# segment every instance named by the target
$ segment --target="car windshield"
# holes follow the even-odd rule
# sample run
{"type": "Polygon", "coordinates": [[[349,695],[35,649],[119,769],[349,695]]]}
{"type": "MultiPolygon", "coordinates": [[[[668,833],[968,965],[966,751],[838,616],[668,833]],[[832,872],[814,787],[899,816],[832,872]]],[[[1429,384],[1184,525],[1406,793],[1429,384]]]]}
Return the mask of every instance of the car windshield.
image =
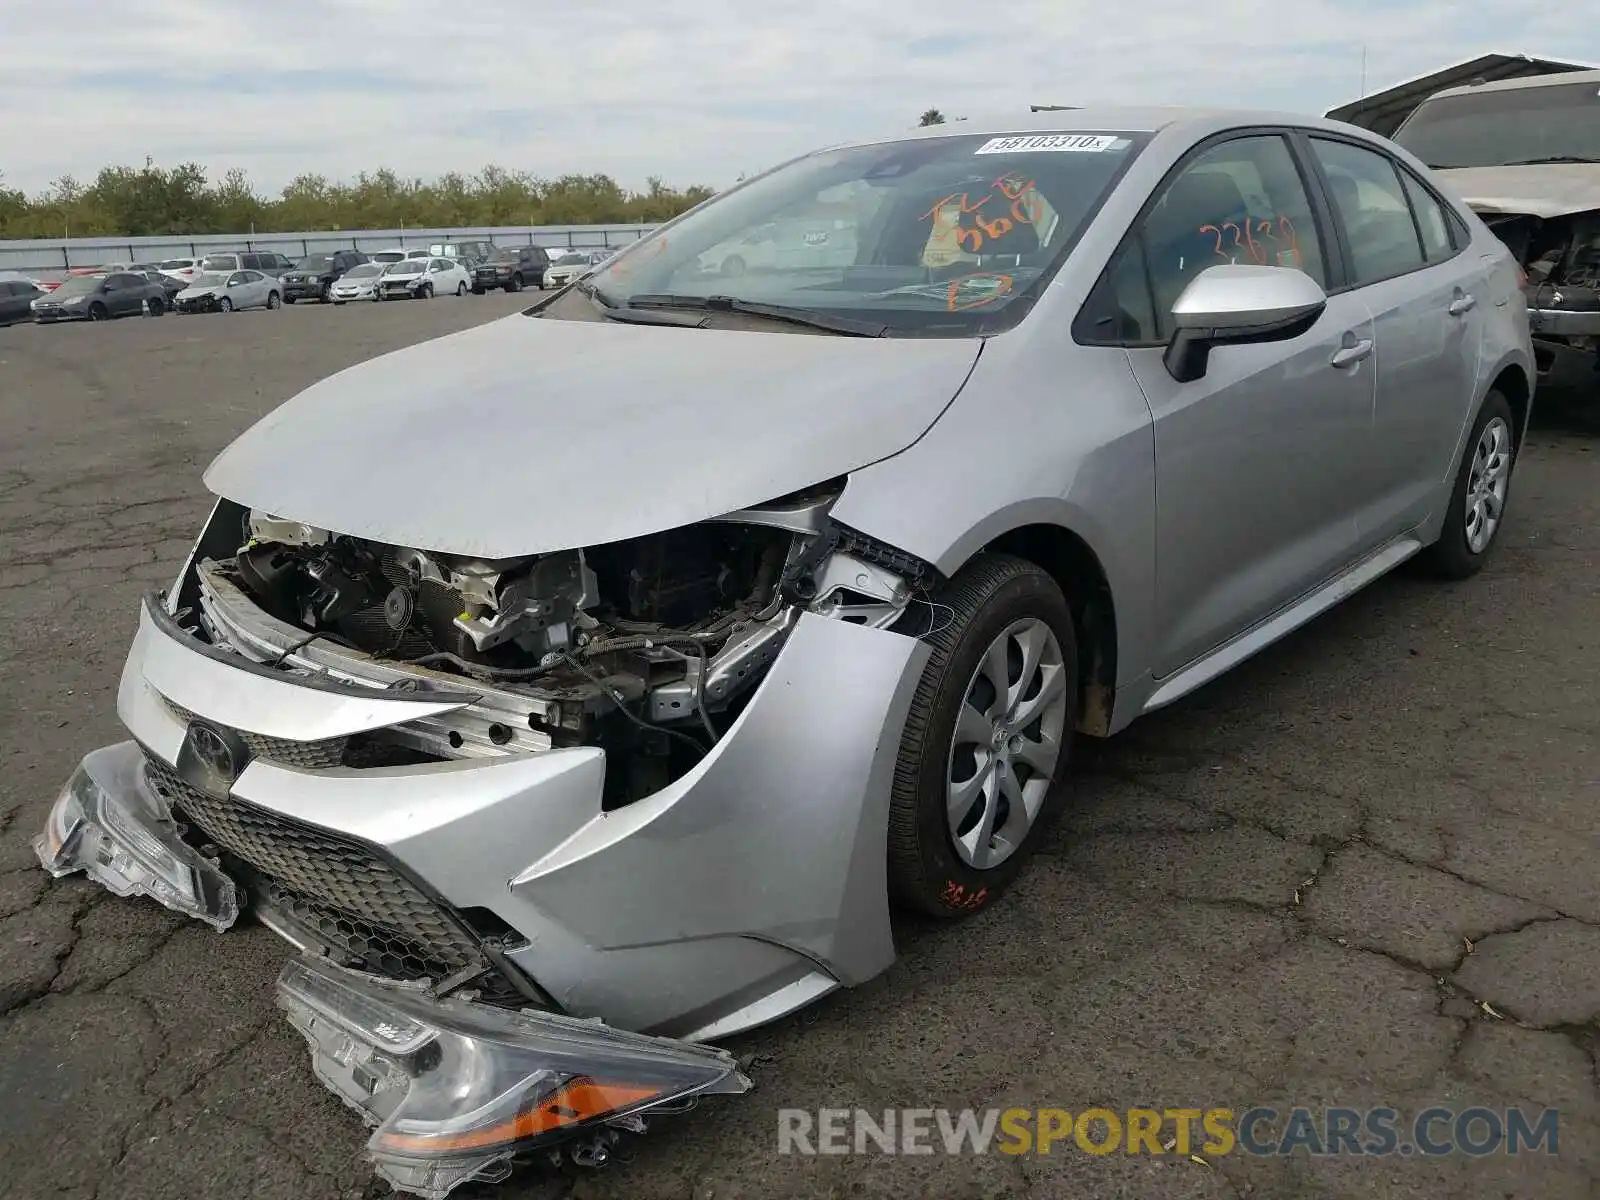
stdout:
{"type": "Polygon", "coordinates": [[[218,286],[225,284],[231,273],[232,267],[219,271],[202,271],[196,275],[191,286],[202,287],[218,286]]]}
{"type": "Polygon", "coordinates": [[[201,270],[209,272],[227,272],[237,269],[237,255],[214,255],[203,258],[200,264],[201,270]]]}
{"type": "Polygon", "coordinates": [[[599,301],[621,306],[640,296],[642,306],[714,297],[866,320],[901,335],[964,336],[1007,328],[1021,319],[1149,135],[1103,132],[936,136],[818,152],[759,177],[621,251],[587,278],[599,301]]]}
{"type": "Polygon", "coordinates": [[[344,274],[343,278],[363,278],[372,277],[382,274],[385,264],[379,263],[367,263],[357,265],[344,274]]]}
{"type": "Polygon", "coordinates": [[[492,255],[490,261],[497,263],[514,263],[520,261],[520,252],[514,248],[502,248],[495,251],[492,255]]]}
{"type": "Polygon", "coordinates": [[[561,255],[552,265],[558,266],[585,265],[590,261],[588,253],[570,252],[561,255]]]}
{"type": "Polygon", "coordinates": [[[327,268],[333,263],[332,255],[311,255],[300,260],[296,265],[296,269],[304,271],[320,271],[327,268]]]}
{"type": "Polygon", "coordinates": [[[102,275],[87,275],[68,278],[54,291],[54,296],[65,298],[80,295],[86,295],[96,293],[106,277],[102,275]]]}
{"type": "Polygon", "coordinates": [[[171,259],[163,261],[159,265],[159,269],[165,271],[179,270],[188,268],[194,265],[194,259],[171,259]]]}
{"type": "Polygon", "coordinates": [[[404,275],[421,273],[425,268],[426,264],[424,260],[414,259],[408,259],[391,264],[387,273],[393,275],[404,275]]]}
{"type": "Polygon", "coordinates": [[[1600,161],[1600,89],[1591,83],[1488,90],[1427,100],[1415,110],[1393,139],[1432,167],[1440,169],[1495,166],[1546,161],[1600,161]]]}

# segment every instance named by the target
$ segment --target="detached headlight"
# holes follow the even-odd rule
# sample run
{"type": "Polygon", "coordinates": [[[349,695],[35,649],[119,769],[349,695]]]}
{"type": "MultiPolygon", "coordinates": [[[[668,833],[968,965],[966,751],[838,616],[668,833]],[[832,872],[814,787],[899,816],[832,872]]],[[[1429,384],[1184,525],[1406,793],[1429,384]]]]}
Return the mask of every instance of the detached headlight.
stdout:
{"type": "Polygon", "coordinates": [[[572,1157],[593,1166],[607,1157],[618,1126],[642,1130],[641,1113],[706,1094],[744,1092],[751,1086],[730,1055],[714,1048],[615,1030],[600,1023],[546,1013],[518,1012],[460,1000],[432,1000],[416,985],[397,984],[335,967],[324,960],[303,957],[288,964],[279,978],[277,1000],[311,1047],[314,1068],[325,1083],[377,1126],[366,1147],[378,1173],[400,1190],[438,1200],[468,1180],[495,1182],[508,1175],[514,1157],[574,1138],[582,1139],[572,1157]]]}
{"type": "Polygon", "coordinates": [[[147,895],[171,909],[196,917],[224,930],[238,918],[238,898],[234,883],[180,839],[170,816],[141,784],[143,755],[132,743],[125,743],[95,751],[85,758],[59,794],[40,833],[31,844],[42,866],[57,879],[80,870],[118,896],[147,895]]]}

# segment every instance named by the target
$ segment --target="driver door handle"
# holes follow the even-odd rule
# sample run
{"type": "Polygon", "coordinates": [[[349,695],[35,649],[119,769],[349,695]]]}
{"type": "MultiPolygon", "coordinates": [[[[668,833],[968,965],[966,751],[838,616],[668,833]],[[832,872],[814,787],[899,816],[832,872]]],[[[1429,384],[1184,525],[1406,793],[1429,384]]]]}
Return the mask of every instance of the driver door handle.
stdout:
{"type": "Polygon", "coordinates": [[[1454,316],[1459,316],[1469,312],[1476,304],[1476,298],[1470,295],[1460,295],[1449,305],[1448,312],[1454,316]]]}
{"type": "Polygon", "coordinates": [[[1373,352],[1374,344],[1371,339],[1361,339],[1336,351],[1330,359],[1330,365],[1336,368],[1351,366],[1367,359],[1373,352]]]}

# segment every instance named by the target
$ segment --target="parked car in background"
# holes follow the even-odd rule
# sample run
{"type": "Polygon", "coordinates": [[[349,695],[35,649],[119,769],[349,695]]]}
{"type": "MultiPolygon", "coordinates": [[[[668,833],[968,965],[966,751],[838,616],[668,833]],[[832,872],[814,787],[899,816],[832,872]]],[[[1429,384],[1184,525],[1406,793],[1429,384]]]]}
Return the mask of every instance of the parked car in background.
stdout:
{"type": "Polygon", "coordinates": [[[164,299],[168,308],[172,307],[174,297],[188,286],[185,282],[166,274],[156,267],[141,268],[136,266],[129,273],[139,275],[162,288],[164,299]]]}
{"type": "Polygon", "coordinates": [[[367,262],[352,267],[331,286],[329,299],[336,305],[358,300],[375,301],[379,299],[376,288],[379,281],[390,264],[367,262]]]}
{"type": "Polygon", "coordinates": [[[544,286],[551,288],[563,287],[592,270],[625,247],[606,248],[568,251],[560,255],[545,272],[544,286]]]}
{"type": "Polygon", "coordinates": [[[369,256],[370,260],[385,264],[389,264],[410,259],[425,259],[433,257],[427,249],[415,248],[394,247],[372,252],[369,256]]]}
{"type": "Polygon", "coordinates": [[[286,271],[292,269],[294,264],[285,256],[276,252],[225,252],[205,255],[200,261],[198,273],[213,274],[229,274],[244,270],[253,270],[276,278],[286,271]]]}
{"type": "Polygon", "coordinates": [[[45,323],[67,320],[103,320],[143,313],[147,304],[152,315],[160,315],[167,307],[165,288],[143,276],[127,272],[112,272],[103,274],[80,274],[71,276],[52,292],[31,302],[30,308],[36,322],[45,323]]]}
{"type": "Polygon", "coordinates": [[[200,258],[194,257],[179,257],[164,260],[158,264],[158,269],[164,273],[182,282],[187,286],[199,271],[200,258]]]}
{"type": "Polygon", "coordinates": [[[331,290],[335,282],[352,268],[368,261],[366,254],[353,250],[340,250],[330,253],[308,255],[281,276],[284,302],[291,304],[301,299],[318,299],[327,303],[331,298],[331,290]]]}
{"type": "Polygon", "coordinates": [[[472,277],[472,291],[479,295],[490,289],[499,288],[509,292],[517,292],[526,287],[544,288],[547,271],[551,264],[548,253],[540,246],[510,246],[497,248],[487,260],[476,265],[472,277]]]}
{"type": "Polygon", "coordinates": [[[436,243],[429,246],[428,252],[431,257],[449,258],[460,262],[470,270],[491,257],[496,249],[495,243],[487,238],[446,243],[436,243]]]}
{"type": "Polygon", "coordinates": [[[33,319],[32,302],[48,294],[29,278],[0,279],[0,325],[7,325],[33,319]]]}
{"type": "Polygon", "coordinates": [[[255,307],[277,309],[281,303],[281,284],[276,278],[254,269],[242,269],[229,272],[207,272],[198,277],[195,283],[177,295],[175,309],[181,313],[226,312],[255,307]]]}
{"type": "Polygon", "coordinates": [[[1484,83],[1438,91],[1416,108],[1394,135],[1394,141],[1436,169],[1441,179],[1475,210],[1518,259],[1527,277],[1524,285],[1536,353],[1545,374],[1564,363],[1600,373],[1600,69],[1484,83]]]}
{"type": "Polygon", "coordinates": [[[384,300],[416,298],[427,299],[440,294],[466,295],[471,286],[471,280],[465,268],[453,260],[441,258],[407,259],[389,265],[380,278],[378,289],[379,298],[384,300]]]}

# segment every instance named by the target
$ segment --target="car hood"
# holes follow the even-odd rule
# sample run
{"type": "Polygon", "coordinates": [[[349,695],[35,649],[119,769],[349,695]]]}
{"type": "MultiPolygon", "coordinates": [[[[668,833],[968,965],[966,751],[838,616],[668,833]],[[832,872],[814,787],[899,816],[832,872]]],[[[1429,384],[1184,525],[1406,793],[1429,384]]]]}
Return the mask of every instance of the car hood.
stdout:
{"type": "Polygon", "coordinates": [[[258,422],[213,460],[204,477],[209,491],[284,518],[388,544],[486,558],[504,558],[611,542],[686,525],[776,498],[878,461],[909,447],[937,420],[963,385],[981,348],[977,339],[869,339],[805,333],[656,327],[530,318],[519,314],[361,363],[315,384],[258,422]]]}
{"type": "Polygon", "coordinates": [[[192,285],[184,288],[181,292],[177,293],[177,298],[196,299],[214,295],[226,289],[223,285],[192,285]]]}
{"type": "Polygon", "coordinates": [[[1600,164],[1562,164],[1533,165],[1446,169],[1434,172],[1441,181],[1477,212],[1488,214],[1524,214],[1551,218],[1600,208],[1600,164]]]}

